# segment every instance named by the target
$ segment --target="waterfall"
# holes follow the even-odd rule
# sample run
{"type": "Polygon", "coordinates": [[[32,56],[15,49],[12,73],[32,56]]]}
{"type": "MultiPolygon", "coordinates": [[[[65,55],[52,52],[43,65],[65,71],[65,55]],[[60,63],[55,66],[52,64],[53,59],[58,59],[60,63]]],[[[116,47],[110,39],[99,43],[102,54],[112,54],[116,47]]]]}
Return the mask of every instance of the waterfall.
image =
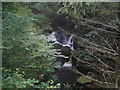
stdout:
{"type": "Polygon", "coordinates": [[[77,76],[76,70],[74,64],[74,60],[71,54],[71,50],[74,50],[75,45],[74,47],[73,43],[75,42],[74,39],[75,41],[74,36],[74,34],[70,35],[67,34],[63,32],[53,32],[52,34],[52,38],[55,40],[52,40],[54,44],[53,44],[56,49],[60,49],[60,52],[64,55],[69,57],[70,56],[69,60],[68,58],[64,58],[63,56],[63,58],[58,57],[59,59],[57,60],[61,60],[62,59],[62,63],[63,61],[61,68],[54,73],[58,76],[58,80],[59,80],[61,84],[68,83],[72,85],[76,82],[77,76]],[[55,38],[57,39],[54,39],[55,38]]]}
{"type": "Polygon", "coordinates": [[[67,45],[71,45],[70,46],[73,51],[73,40],[72,40],[74,35],[72,34],[69,38],[67,44],[67,45]]]}
{"type": "Polygon", "coordinates": [[[72,57],[70,57],[69,61],[64,63],[63,67],[72,67],[72,57]]]}
{"type": "Polygon", "coordinates": [[[65,35],[63,35],[63,39],[62,44],[65,45],[67,44],[67,36],[65,35]]]}
{"type": "Polygon", "coordinates": [[[73,51],[74,49],[73,44],[73,40],[72,40],[74,35],[72,34],[68,39],[66,42],[67,43],[63,45],[64,47],[67,46],[71,48],[73,51]]]}
{"type": "Polygon", "coordinates": [[[52,32],[51,34],[47,36],[48,40],[52,41],[53,42],[57,41],[56,37],[55,36],[56,32],[52,32]]]}
{"type": "Polygon", "coordinates": [[[74,34],[73,34],[69,36],[66,34],[62,32],[63,33],[57,32],[52,32],[49,36],[48,34],[48,39],[53,42],[54,42],[54,43],[57,47],[61,47],[62,46],[66,48],[66,51],[69,47],[71,50],[74,50],[73,42],[75,42],[73,40],[74,34]]]}

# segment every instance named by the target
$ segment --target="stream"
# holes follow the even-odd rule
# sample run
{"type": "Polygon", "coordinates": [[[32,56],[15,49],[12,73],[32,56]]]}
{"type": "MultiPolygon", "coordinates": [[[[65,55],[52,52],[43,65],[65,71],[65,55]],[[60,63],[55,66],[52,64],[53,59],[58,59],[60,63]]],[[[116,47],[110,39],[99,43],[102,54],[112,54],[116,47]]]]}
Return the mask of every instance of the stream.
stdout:
{"type": "Polygon", "coordinates": [[[69,35],[63,32],[54,32],[56,31],[52,32],[49,36],[48,34],[48,38],[53,44],[56,49],[60,49],[62,54],[69,57],[70,58],[66,58],[68,59],[58,57],[58,60],[62,60],[60,62],[62,61],[62,65],[60,69],[56,71],[56,75],[57,75],[59,80],[62,85],[61,87],[64,87],[64,84],[68,83],[72,85],[74,85],[74,84],[76,81],[77,77],[77,73],[74,72],[77,70],[75,66],[74,64],[73,66],[74,59],[72,58],[71,51],[76,49],[76,45],[75,36],[74,34],[69,35]]]}

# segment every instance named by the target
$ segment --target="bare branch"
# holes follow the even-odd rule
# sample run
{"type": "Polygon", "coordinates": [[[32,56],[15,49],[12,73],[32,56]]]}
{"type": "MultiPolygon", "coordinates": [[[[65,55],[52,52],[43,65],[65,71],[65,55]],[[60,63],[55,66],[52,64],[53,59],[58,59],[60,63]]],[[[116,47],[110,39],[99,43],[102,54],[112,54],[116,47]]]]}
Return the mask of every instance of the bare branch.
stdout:
{"type": "Polygon", "coordinates": [[[86,51],[88,51],[88,53],[98,60],[100,62],[105,66],[108,68],[111,68],[112,70],[116,70],[106,64],[101,60],[99,60],[101,59],[91,53],[89,50],[86,49],[86,51]]]}
{"type": "Polygon", "coordinates": [[[83,23],[80,23],[83,25],[93,29],[96,30],[102,31],[108,33],[117,35],[120,34],[112,31],[105,30],[100,28],[97,28],[93,26],[83,23]]]}
{"type": "Polygon", "coordinates": [[[107,44],[112,51],[116,52],[112,47],[101,35],[97,33],[98,36],[107,44]]]}
{"type": "Polygon", "coordinates": [[[110,73],[114,74],[116,72],[107,70],[101,68],[94,64],[90,63],[85,60],[81,60],[78,58],[73,54],[72,55],[76,60],[77,58],[77,61],[87,64],[91,66],[91,68],[96,69],[98,71],[100,71],[106,73],[110,73]]]}
{"type": "MultiPolygon", "coordinates": [[[[91,48],[92,49],[93,48],[98,51],[105,53],[108,53],[113,55],[114,56],[118,55],[118,53],[117,52],[113,50],[102,46],[95,43],[91,42],[90,41],[79,36],[75,35],[77,38],[78,40],[79,38],[80,44],[78,41],[79,44],[85,47],[87,47],[91,48]],[[91,46],[92,47],[90,47],[90,46],[91,46]]],[[[70,35],[71,33],[70,32],[63,29],[59,27],[58,26],[59,30],[60,30],[70,35]]]]}
{"type": "Polygon", "coordinates": [[[81,18],[81,19],[86,21],[90,23],[99,24],[104,26],[107,27],[114,29],[116,29],[118,32],[118,30],[115,26],[111,26],[106,24],[95,21],[89,19],[89,20],[85,18],[81,18]]]}

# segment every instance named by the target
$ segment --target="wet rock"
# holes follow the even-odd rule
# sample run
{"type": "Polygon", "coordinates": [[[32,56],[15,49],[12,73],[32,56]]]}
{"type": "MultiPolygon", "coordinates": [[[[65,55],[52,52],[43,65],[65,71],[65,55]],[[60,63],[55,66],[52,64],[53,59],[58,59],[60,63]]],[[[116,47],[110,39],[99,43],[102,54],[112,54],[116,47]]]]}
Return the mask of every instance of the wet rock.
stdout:
{"type": "Polygon", "coordinates": [[[66,55],[70,55],[71,54],[71,50],[70,46],[63,46],[61,49],[62,54],[66,55]]]}
{"type": "Polygon", "coordinates": [[[61,43],[57,42],[53,42],[55,43],[53,44],[56,49],[61,49],[63,47],[61,43]]]}
{"type": "Polygon", "coordinates": [[[76,81],[78,77],[78,74],[74,71],[76,71],[74,68],[70,67],[63,67],[57,71],[56,74],[60,83],[64,83],[64,84],[68,83],[72,85],[74,85],[74,84],[76,81]]]}

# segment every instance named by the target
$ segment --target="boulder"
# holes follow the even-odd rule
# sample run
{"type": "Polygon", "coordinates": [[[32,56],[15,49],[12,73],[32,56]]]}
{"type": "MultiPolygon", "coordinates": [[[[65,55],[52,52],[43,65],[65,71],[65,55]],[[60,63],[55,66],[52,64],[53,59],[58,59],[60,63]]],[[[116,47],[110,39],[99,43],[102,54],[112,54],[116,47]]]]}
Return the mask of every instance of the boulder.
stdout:
{"type": "Polygon", "coordinates": [[[58,42],[54,42],[54,44],[53,44],[56,49],[61,49],[62,48],[62,44],[58,42]]]}
{"type": "Polygon", "coordinates": [[[63,45],[63,47],[61,49],[62,54],[66,55],[70,55],[71,53],[71,47],[67,45],[63,45]]]}
{"type": "Polygon", "coordinates": [[[60,69],[56,71],[56,74],[60,83],[64,84],[69,83],[70,85],[74,85],[74,84],[76,81],[79,75],[76,73],[76,69],[75,69],[72,67],[61,67],[60,69]]]}

